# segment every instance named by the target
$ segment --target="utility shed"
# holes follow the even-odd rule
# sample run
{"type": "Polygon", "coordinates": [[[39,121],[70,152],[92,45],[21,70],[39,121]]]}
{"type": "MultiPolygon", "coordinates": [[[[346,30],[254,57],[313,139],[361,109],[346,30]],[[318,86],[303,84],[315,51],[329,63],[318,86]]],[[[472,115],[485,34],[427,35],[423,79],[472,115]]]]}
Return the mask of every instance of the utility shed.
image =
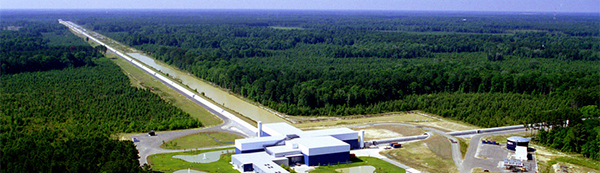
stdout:
{"type": "Polygon", "coordinates": [[[515,157],[516,159],[521,160],[526,160],[524,161],[528,160],[527,154],[528,156],[527,147],[519,146],[516,147],[515,157]]]}

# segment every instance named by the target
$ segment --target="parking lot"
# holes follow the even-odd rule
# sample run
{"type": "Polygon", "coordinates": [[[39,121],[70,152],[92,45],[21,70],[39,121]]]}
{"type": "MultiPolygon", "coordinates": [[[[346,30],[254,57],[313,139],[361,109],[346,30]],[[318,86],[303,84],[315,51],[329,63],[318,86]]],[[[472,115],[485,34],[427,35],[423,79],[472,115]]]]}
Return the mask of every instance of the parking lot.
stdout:
{"type": "MultiPolygon", "coordinates": [[[[483,144],[479,143],[478,150],[476,154],[475,161],[473,166],[482,168],[482,170],[488,170],[491,172],[512,172],[511,170],[507,170],[504,165],[505,159],[511,160],[515,158],[514,156],[515,152],[510,150],[506,149],[506,145],[503,144],[499,145],[487,144],[483,144]]],[[[534,154],[533,155],[530,160],[522,162],[524,166],[528,168],[528,172],[535,172],[536,168],[536,164],[534,154]]]]}

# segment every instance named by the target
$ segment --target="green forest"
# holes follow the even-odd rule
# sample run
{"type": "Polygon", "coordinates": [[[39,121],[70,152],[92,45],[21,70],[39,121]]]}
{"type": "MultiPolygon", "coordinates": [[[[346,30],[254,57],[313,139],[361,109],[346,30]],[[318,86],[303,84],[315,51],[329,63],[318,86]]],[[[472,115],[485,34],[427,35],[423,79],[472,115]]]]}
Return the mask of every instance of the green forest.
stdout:
{"type": "MultiPolygon", "coordinates": [[[[113,64],[92,48],[56,23],[57,19],[69,20],[145,52],[158,59],[220,86],[237,94],[286,114],[305,116],[341,116],[375,114],[400,111],[420,110],[484,127],[534,123],[541,123],[550,130],[539,132],[539,143],[564,151],[581,153],[587,157],[599,159],[598,143],[600,133],[598,115],[593,113],[600,104],[600,23],[596,14],[573,13],[558,15],[555,20],[550,13],[527,15],[516,13],[485,13],[364,11],[190,10],[67,10],[63,11],[12,12],[4,14],[0,27],[23,26],[19,31],[2,31],[2,136],[2,154],[13,157],[2,157],[2,167],[22,172],[59,172],[88,169],[92,172],[130,169],[135,173],[139,168],[131,168],[135,156],[126,154],[135,149],[131,143],[112,140],[107,134],[118,132],[139,132],[151,129],[173,129],[197,127],[202,125],[148,91],[129,87],[126,76],[113,64]],[[15,162],[4,159],[23,158],[23,152],[33,155],[41,151],[25,150],[42,146],[56,154],[87,150],[92,146],[105,149],[116,148],[112,155],[98,151],[77,157],[92,159],[84,162],[57,159],[41,164],[24,161],[15,162]],[[111,162],[116,158],[130,161],[111,162]]],[[[35,155],[35,157],[49,157],[53,155],[35,155]]]]}
{"type": "Polygon", "coordinates": [[[19,26],[18,30],[0,30],[0,52],[2,67],[0,78],[0,127],[1,153],[0,172],[144,172],[138,161],[139,156],[133,142],[116,140],[114,134],[125,132],[146,132],[150,130],[165,130],[193,128],[202,126],[201,122],[162,99],[157,95],[149,91],[131,86],[128,78],[119,67],[103,56],[101,52],[90,46],[82,39],[72,34],[69,30],[54,19],[30,18],[25,14],[18,14],[1,20],[0,27],[19,26]]]}
{"type": "MultiPolygon", "coordinates": [[[[401,111],[421,110],[484,127],[534,123],[543,123],[549,127],[564,127],[567,120],[571,122],[568,126],[582,124],[580,111],[583,107],[600,104],[600,33],[597,29],[600,20],[592,14],[564,14],[554,19],[551,14],[526,15],[511,13],[455,13],[320,11],[192,11],[155,11],[149,10],[122,17],[116,12],[104,18],[84,17],[71,20],[79,24],[147,52],[156,58],[216,84],[237,94],[289,115],[316,116],[339,116],[372,114],[401,111]]],[[[586,133],[590,138],[585,140],[598,141],[594,136],[598,130],[585,125],[586,133]]],[[[571,140],[562,143],[568,146],[585,144],[571,140]]],[[[570,148],[562,150],[582,153],[581,149],[570,148]]],[[[565,147],[549,144],[559,150],[565,147]]],[[[594,121],[585,123],[600,125],[594,121]]],[[[587,153],[587,157],[598,158],[587,153]]]]}
{"type": "Polygon", "coordinates": [[[580,153],[587,157],[597,160],[600,160],[600,121],[598,118],[600,115],[600,111],[596,105],[589,105],[580,109],[580,112],[573,112],[573,114],[578,115],[585,118],[585,120],[575,119],[566,126],[554,126],[551,130],[541,129],[539,132],[536,140],[542,144],[558,149],[564,152],[571,152],[580,153]]]}
{"type": "Polygon", "coordinates": [[[241,12],[234,11],[216,12],[191,11],[185,12],[164,11],[162,15],[154,15],[149,11],[141,11],[135,15],[124,17],[113,16],[109,19],[87,18],[75,20],[87,27],[150,53],[156,58],[185,70],[240,95],[290,115],[324,115],[339,116],[423,109],[485,127],[522,123],[523,120],[535,119],[533,112],[577,109],[586,105],[598,105],[599,92],[600,41],[597,30],[588,30],[600,23],[597,18],[583,14],[565,16],[555,20],[547,16],[524,16],[513,14],[433,14],[429,15],[418,13],[358,13],[346,12],[344,16],[331,12],[289,12],[269,11],[241,12]],[[545,106],[541,107],[506,106],[502,109],[490,106],[506,97],[517,97],[524,101],[531,100],[545,106]],[[432,96],[441,100],[447,93],[457,98],[433,107],[421,104],[432,96]],[[483,108],[461,103],[468,97],[481,97],[483,108]],[[415,25],[434,29],[423,30],[415,29],[415,25]],[[494,117],[490,114],[511,115],[494,117]],[[490,119],[501,120],[486,124],[490,119]]]}

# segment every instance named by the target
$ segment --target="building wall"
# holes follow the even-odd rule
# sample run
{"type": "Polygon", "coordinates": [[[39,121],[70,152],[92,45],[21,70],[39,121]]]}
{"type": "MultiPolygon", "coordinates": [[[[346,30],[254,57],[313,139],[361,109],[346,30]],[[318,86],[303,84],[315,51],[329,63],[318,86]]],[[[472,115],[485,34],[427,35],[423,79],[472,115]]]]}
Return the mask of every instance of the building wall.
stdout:
{"type": "Polygon", "coordinates": [[[299,145],[299,149],[301,149],[302,153],[306,155],[312,156],[316,155],[320,155],[334,153],[345,152],[349,152],[350,150],[350,146],[346,144],[342,145],[334,146],[330,146],[315,148],[309,148],[300,144],[299,145]]]}
{"type": "Polygon", "coordinates": [[[264,149],[265,144],[266,145],[272,145],[284,138],[286,138],[282,136],[277,136],[279,137],[272,137],[256,138],[236,140],[235,145],[236,148],[242,151],[249,150],[264,149]],[[255,140],[257,139],[263,139],[261,140],[255,140]]]}
{"type": "Polygon", "coordinates": [[[528,142],[514,142],[516,141],[507,140],[507,149],[515,151],[517,146],[521,146],[528,147],[528,142]]]}
{"type": "Polygon", "coordinates": [[[516,148],[516,143],[512,141],[508,140],[507,141],[506,148],[510,150],[513,150],[513,152],[516,148]]]}
{"type": "Polygon", "coordinates": [[[351,149],[358,149],[360,148],[360,144],[357,138],[356,140],[352,139],[353,140],[345,140],[342,142],[348,143],[350,145],[351,149]]]}
{"type": "Polygon", "coordinates": [[[272,136],[268,133],[267,134],[264,130],[261,132],[261,136],[264,137],[272,136]]]}
{"type": "Polygon", "coordinates": [[[243,172],[247,172],[255,170],[253,168],[253,164],[244,164],[243,167],[243,172]]]}
{"type": "Polygon", "coordinates": [[[348,152],[339,152],[341,153],[336,153],[326,154],[320,155],[310,156],[303,154],[304,156],[304,163],[310,166],[327,165],[329,165],[346,163],[349,161],[350,157],[350,153],[348,152]]]}
{"type": "Polygon", "coordinates": [[[260,149],[248,150],[241,150],[236,147],[235,149],[235,153],[237,154],[252,153],[256,152],[260,152],[264,151],[264,149],[260,149]]]}

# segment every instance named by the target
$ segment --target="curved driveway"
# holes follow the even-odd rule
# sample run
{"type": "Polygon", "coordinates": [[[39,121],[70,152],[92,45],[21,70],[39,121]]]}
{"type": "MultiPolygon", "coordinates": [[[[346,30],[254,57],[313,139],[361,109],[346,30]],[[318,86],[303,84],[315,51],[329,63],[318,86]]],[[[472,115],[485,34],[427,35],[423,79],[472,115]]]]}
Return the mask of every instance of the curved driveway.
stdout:
{"type": "MultiPolygon", "coordinates": [[[[451,142],[452,156],[454,162],[456,166],[460,173],[469,173],[474,168],[484,163],[483,159],[475,158],[480,142],[480,138],[486,135],[490,135],[510,133],[521,132],[525,131],[525,128],[511,129],[499,129],[498,131],[490,132],[482,132],[474,135],[471,140],[467,151],[464,160],[463,160],[459,142],[456,137],[438,129],[410,124],[398,123],[375,123],[371,124],[354,126],[348,126],[351,128],[358,128],[371,126],[382,125],[398,125],[415,127],[430,131],[443,136],[454,142],[451,142]]],[[[455,136],[462,137],[467,137],[473,135],[457,135],[455,136]]],[[[494,129],[493,127],[489,129],[494,129]]]]}
{"type": "MultiPolygon", "coordinates": [[[[223,120],[223,124],[212,127],[177,131],[163,132],[165,133],[157,132],[157,136],[139,135],[132,135],[133,138],[136,138],[140,141],[135,143],[140,155],[140,163],[142,164],[147,163],[147,157],[152,154],[185,151],[183,150],[168,150],[160,148],[160,145],[164,142],[180,137],[200,132],[211,131],[225,131],[247,137],[254,136],[254,132],[253,131],[234,121],[231,121],[228,117],[223,115],[222,112],[217,112],[206,105],[197,101],[172,85],[160,79],[156,76],[144,70],[148,74],[152,76],[171,88],[177,91],[203,107],[223,120]]],[[[467,156],[464,162],[463,162],[458,141],[455,137],[448,134],[440,130],[432,128],[400,123],[378,123],[370,125],[388,124],[405,125],[417,127],[434,132],[456,142],[451,142],[453,159],[460,172],[469,172],[473,168],[473,164],[478,160],[474,157],[478,147],[472,147],[474,146],[478,146],[479,140],[484,134],[479,134],[474,136],[471,141],[469,150],[467,152],[467,156]],[[469,163],[465,166],[461,163],[469,163]]],[[[496,132],[485,133],[485,135],[491,134],[512,133],[505,130],[496,132]]],[[[76,28],[72,28],[72,29],[81,33],[89,37],[88,34],[76,28]]],[[[74,24],[69,22],[65,23],[61,21],[60,22],[66,25],[77,26],[74,24]]],[[[218,148],[231,147],[231,145],[227,146],[209,147],[210,148],[218,148]]],[[[128,60],[120,53],[114,53],[122,58],[128,60]]],[[[126,61],[141,69],[141,67],[130,61],[126,61]]],[[[521,129],[517,130],[510,130],[516,132],[524,130],[521,129]]],[[[98,40],[93,38],[97,42],[101,42],[98,40]]]]}
{"type": "Polygon", "coordinates": [[[424,129],[443,136],[451,140],[452,141],[456,141],[456,143],[452,142],[451,141],[452,156],[454,163],[458,170],[461,170],[462,160],[462,155],[460,151],[460,146],[457,139],[453,136],[450,135],[445,132],[438,129],[409,124],[399,123],[376,123],[372,124],[356,126],[350,126],[357,128],[370,126],[381,125],[398,125],[414,127],[424,129]]]}
{"type": "MultiPolygon", "coordinates": [[[[157,76],[151,74],[146,71],[145,72],[149,75],[155,78],[172,89],[187,97],[189,100],[193,101],[221,119],[224,120],[222,124],[217,126],[184,130],[164,132],[155,132],[158,134],[156,136],[142,135],[132,135],[131,138],[136,138],[140,141],[135,143],[137,148],[139,152],[140,160],[139,158],[140,164],[148,163],[147,161],[147,157],[153,154],[175,152],[185,151],[183,150],[169,150],[160,148],[163,142],[166,142],[183,136],[190,135],[196,133],[210,131],[223,131],[235,134],[246,137],[254,136],[254,132],[246,128],[235,121],[233,121],[226,116],[221,113],[223,112],[218,112],[197,100],[190,97],[183,92],[172,85],[164,81],[157,78],[157,76]]],[[[209,147],[210,148],[230,147],[233,145],[228,145],[229,146],[209,147]]],[[[126,61],[139,68],[136,64],[126,61]]],[[[119,54],[115,54],[122,58],[119,54]]],[[[202,149],[208,149],[207,147],[202,149]]]]}
{"type": "MultiPolygon", "coordinates": [[[[508,133],[512,133],[521,132],[525,131],[525,128],[522,129],[517,129],[504,131],[492,132],[481,134],[474,135],[471,139],[469,146],[469,148],[466,153],[465,159],[463,162],[462,168],[460,172],[463,173],[470,173],[472,169],[477,167],[481,167],[481,165],[487,165],[488,163],[489,162],[484,159],[474,157],[477,155],[479,146],[481,143],[480,139],[484,136],[489,135],[501,134],[508,133]]],[[[492,165],[490,166],[494,166],[496,165],[492,165]]]]}

